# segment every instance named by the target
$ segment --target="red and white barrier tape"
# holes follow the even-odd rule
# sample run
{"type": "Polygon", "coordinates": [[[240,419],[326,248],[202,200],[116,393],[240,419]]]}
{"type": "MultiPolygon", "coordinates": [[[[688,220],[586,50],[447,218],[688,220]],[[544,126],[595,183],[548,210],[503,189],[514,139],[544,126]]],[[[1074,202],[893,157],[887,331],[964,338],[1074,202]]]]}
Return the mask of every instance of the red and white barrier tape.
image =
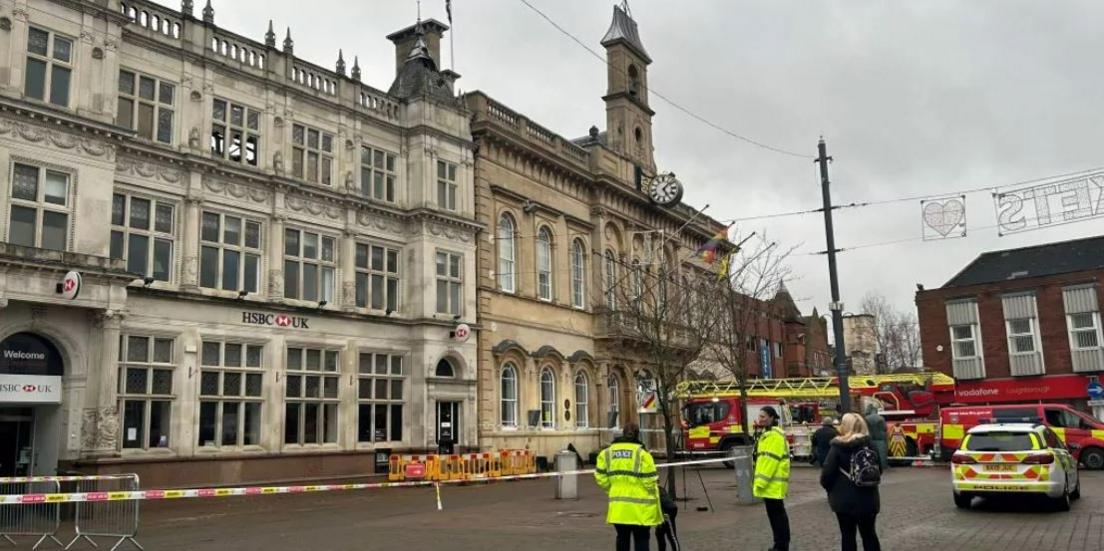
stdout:
{"type": "MultiPolygon", "coordinates": [[[[594,474],[595,469],[580,469],[570,471],[474,478],[459,480],[391,482],[252,487],[150,490],[96,492],[52,493],[0,495],[0,505],[120,501],[131,500],[158,500],[287,494],[411,487],[423,487],[447,484],[535,479],[574,475],[594,474]]],[[[732,460],[728,458],[711,459],[657,464],[658,468],[711,464],[732,460]]]]}

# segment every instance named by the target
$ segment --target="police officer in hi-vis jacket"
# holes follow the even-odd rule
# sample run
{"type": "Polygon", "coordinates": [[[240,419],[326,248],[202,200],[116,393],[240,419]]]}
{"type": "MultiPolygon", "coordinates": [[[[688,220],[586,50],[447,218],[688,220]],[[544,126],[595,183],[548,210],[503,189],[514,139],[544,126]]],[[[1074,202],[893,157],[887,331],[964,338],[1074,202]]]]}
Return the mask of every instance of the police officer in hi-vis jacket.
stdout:
{"type": "Polygon", "coordinates": [[[658,473],[652,456],[643,446],[639,438],[639,426],[628,422],[623,428],[622,435],[598,455],[595,476],[597,484],[607,493],[609,500],[607,516],[607,522],[616,528],[616,551],[648,551],[651,528],[663,523],[658,485],[658,473]]]}

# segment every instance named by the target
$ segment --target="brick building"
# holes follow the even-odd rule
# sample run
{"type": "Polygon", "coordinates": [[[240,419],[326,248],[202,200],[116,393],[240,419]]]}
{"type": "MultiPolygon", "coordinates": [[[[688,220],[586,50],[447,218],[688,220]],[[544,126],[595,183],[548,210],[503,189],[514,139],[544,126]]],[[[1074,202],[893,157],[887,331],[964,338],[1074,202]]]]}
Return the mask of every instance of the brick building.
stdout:
{"type": "Polygon", "coordinates": [[[1101,314],[1104,298],[1100,288],[1104,277],[1104,236],[982,254],[940,289],[922,290],[916,294],[923,355],[927,366],[957,378],[957,401],[964,403],[1034,402],[1039,401],[1064,402],[1104,418],[1104,402],[1090,402],[1087,387],[1104,369],[1104,340],[1101,333],[1101,314]]]}

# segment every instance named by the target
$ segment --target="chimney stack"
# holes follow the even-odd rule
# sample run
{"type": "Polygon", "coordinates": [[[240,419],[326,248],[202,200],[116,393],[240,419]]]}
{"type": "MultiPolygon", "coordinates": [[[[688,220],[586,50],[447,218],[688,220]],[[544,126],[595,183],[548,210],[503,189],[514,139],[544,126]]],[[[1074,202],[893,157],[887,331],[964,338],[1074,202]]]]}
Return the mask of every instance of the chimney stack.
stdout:
{"type": "MultiPolygon", "coordinates": [[[[395,44],[396,62],[396,75],[400,72],[416,43],[418,39],[416,24],[390,34],[386,38],[395,44]]],[[[448,30],[448,26],[434,19],[429,19],[420,22],[425,38],[425,42],[431,56],[440,71],[441,65],[441,59],[440,55],[441,43],[444,32],[448,30]]]]}

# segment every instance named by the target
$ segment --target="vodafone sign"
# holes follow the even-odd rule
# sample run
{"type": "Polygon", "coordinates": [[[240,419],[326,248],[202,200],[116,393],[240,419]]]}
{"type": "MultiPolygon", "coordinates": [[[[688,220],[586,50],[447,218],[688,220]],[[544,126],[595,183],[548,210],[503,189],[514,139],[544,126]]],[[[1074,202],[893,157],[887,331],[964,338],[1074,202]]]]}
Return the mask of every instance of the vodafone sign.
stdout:
{"type": "Polygon", "coordinates": [[[58,376],[44,376],[0,374],[0,402],[54,404],[61,403],[62,378],[58,376]]]}
{"type": "Polygon", "coordinates": [[[1080,375],[1057,375],[1039,377],[1008,379],[997,379],[974,382],[958,381],[955,390],[955,402],[973,404],[1007,402],[1030,402],[1052,400],[1084,399],[1088,397],[1087,385],[1088,381],[1087,377],[1080,375]]]}

